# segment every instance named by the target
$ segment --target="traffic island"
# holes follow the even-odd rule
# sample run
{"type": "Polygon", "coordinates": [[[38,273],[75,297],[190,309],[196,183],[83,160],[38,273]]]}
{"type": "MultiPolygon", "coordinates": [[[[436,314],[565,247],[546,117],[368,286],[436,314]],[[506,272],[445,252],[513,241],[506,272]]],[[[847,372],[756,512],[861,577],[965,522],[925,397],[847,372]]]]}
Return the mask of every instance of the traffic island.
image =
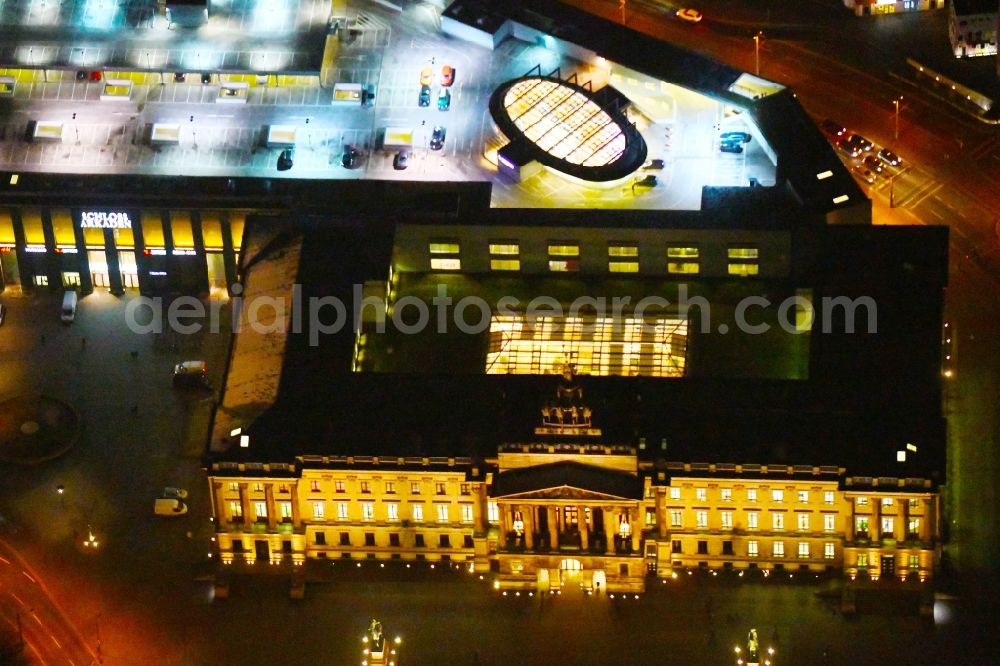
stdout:
{"type": "Polygon", "coordinates": [[[5,462],[24,465],[36,465],[56,458],[64,454],[74,446],[79,436],[80,419],[76,411],[63,401],[45,395],[26,395],[13,398],[0,404],[0,462],[5,462]]]}

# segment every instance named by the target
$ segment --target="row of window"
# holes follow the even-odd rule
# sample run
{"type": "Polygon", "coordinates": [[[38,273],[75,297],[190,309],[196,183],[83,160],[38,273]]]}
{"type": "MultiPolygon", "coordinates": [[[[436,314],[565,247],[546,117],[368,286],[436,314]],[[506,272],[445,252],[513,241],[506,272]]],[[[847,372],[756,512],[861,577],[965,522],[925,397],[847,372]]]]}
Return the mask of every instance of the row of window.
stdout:
{"type": "MultiPolygon", "coordinates": [[[[361,480],[358,487],[361,494],[371,494],[373,486],[373,482],[366,480],[361,480]]],[[[335,493],[347,493],[346,480],[334,480],[334,489],[335,493]]],[[[445,482],[434,482],[435,495],[447,495],[447,487],[445,482]]],[[[397,494],[397,488],[396,481],[386,481],[384,486],[385,494],[397,494]]],[[[322,481],[314,479],[310,481],[310,492],[322,492],[322,481]]],[[[410,482],[410,495],[421,495],[421,482],[410,482]]],[[[470,484],[462,483],[460,487],[460,495],[471,495],[470,484]]],[[[256,493],[264,493],[264,484],[259,482],[252,485],[252,491],[256,493]]],[[[238,492],[240,485],[236,482],[231,482],[228,489],[232,492],[238,492]]],[[[288,484],[280,484],[278,488],[279,494],[289,492],[288,484]]]]}
{"type": "MultiPolygon", "coordinates": [[[[891,516],[882,516],[880,523],[881,530],[880,535],[884,535],[887,538],[892,538],[895,533],[895,519],[891,516]]],[[[870,522],[868,516],[855,516],[855,534],[864,536],[868,535],[870,522]]],[[[912,517],[907,520],[907,537],[915,537],[919,536],[921,523],[921,519],[916,517],[912,517]]]]}
{"type": "MultiPolygon", "coordinates": [[[[365,532],[364,537],[364,546],[371,547],[382,545],[377,543],[375,532],[365,532]]],[[[450,535],[446,534],[438,534],[438,546],[442,548],[451,548],[450,535]]],[[[352,546],[350,532],[339,532],[339,546],[352,546]]],[[[400,547],[400,533],[389,533],[387,545],[391,547],[400,547]]],[[[318,531],[315,534],[315,545],[322,546],[327,545],[326,532],[318,531]]],[[[419,548],[426,547],[424,535],[419,533],[414,535],[414,546],[419,548]]],[[[463,547],[471,549],[474,545],[472,535],[463,535],[463,547]]]]}
{"type": "MultiPolygon", "coordinates": [[[[384,520],[391,522],[401,521],[398,501],[385,504],[384,520]]],[[[268,519],[267,502],[255,500],[252,504],[255,520],[264,521],[268,519]]],[[[361,502],[362,521],[376,521],[375,502],[361,502]]],[[[322,501],[311,501],[312,516],[314,520],[326,520],[326,503],[322,501]]],[[[446,523],[450,521],[450,504],[435,504],[436,518],[437,522],[446,523]]],[[[350,520],[350,502],[336,502],[336,519],[340,521],[350,520]]],[[[424,505],[420,503],[411,503],[409,521],[424,522],[424,505]]],[[[276,503],[281,521],[292,520],[291,502],[281,501],[276,503]]],[[[474,509],[472,504],[460,504],[461,523],[470,523],[474,522],[474,509]]],[[[237,500],[231,500],[229,504],[229,512],[233,520],[241,520],[243,516],[242,504],[237,500]]]]}
{"type": "MultiPolygon", "coordinates": [[[[809,504],[812,496],[809,490],[797,490],[794,495],[796,503],[803,504],[809,504]]],[[[786,497],[785,490],[776,488],[770,490],[770,501],[774,503],[783,503],[786,497]]],[[[719,501],[726,502],[733,501],[733,490],[729,488],[720,488],[719,493],[719,501]]],[[[708,488],[698,486],[695,490],[695,501],[708,501],[708,488]]],[[[758,488],[746,488],[745,493],[745,501],[750,502],[758,502],[758,488]]],[[[823,491],[823,505],[834,505],[836,500],[836,491],[823,491]]],[[[669,496],[670,500],[682,500],[682,487],[669,487],[669,496]]],[[[865,496],[858,496],[855,500],[857,505],[862,506],[868,505],[870,499],[865,496]]],[[[894,500],[890,497],[885,497],[880,499],[883,507],[893,506],[894,500]]],[[[909,497],[908,502],[909,508],[918,508],[920,503],[919,499],[909,497]]]]}
{"type": "MultiPolygon", "coordinates": [[[[799,558],[805,559],[813,557],[811,549],[812,543],[801,540],[798,544],[797,554],[799,558]]],[[[772,549],[771,554],[772,558],[785,558],[785,541],[773,541],[771,545],[772,549]]],[[[836,542],[825,542],[823,550],[823,559],[834,559],[836,555],[836,542]]],[[[759,541],[755,540],[748,540],[746,556],[751,557],[760,557],[759,541]]],[[[698,540],[697,545],[697,555],[709,555],[707,540],[698,540]]],[[[735,555],[732,541],[724,541],[721,555],[735,555]]],[[[672,553],[677,554],[683,554],[683,545],[681,540],[672,540],[672,553]]]]}
{"type": "MultiPolygon", "coordinates": [[[[550,272],[573,272],[579,270],[580,247],[578,243],[569,241],[552,241],[547,245],[548,265],[550,272]]],[[[429,243],[430,262],[432,270],[451,271],[461,271],[461,246],[456,239],[433,241],[429,243]]],[[[520,244],[512,240],[499,240],[489,243],[490,267],[491,271],[521,271],[520,244]]],[[[700,270],[700,249],[697,245],[667,246],[667,272],[674,274],[698,274],[700,270]]],[[[639,273],[639,246],[634,244],[612,243],[608,245],[608,270],[612,273],[639,273]]],[[[728,271],[730,275],[757,275],[759,271],[759,251],[757,247],[741,245],[727,248],[728,271]]]]}
{"type": "MultiPolygon", "coordinates": [[[[754,510],[745,512],[746,524],[746,529],[754,530],[759,528],[759,511],[754,510]]],[[[683,528],[683,510],[669,509],[670,526],[674,528],[683,528]]],[[[810,513],[796,513],[797,530],[807,532],[810,528],[810,513]]],[[[772,530],[779,531],[785,529],[785,512],[772,512],[772,530]]],[[[708,529],[709,512],[705,510],[696,510],[695,515],[697,529],[708,529]]],[[[733,529],[733,511],[720,511],[721,529],[733,529]]],[[[823,530],[827,532],[835,531],[836,514],[823,514],[823,530]]],[[[651,517],[647,511],[647,521],[648,525],[651,517]]],[[[655,524],[655,512],[651,518],[655,524]]]]}
{"type": "MultiPolygon", "coordinates": [[[[920,569],[920,558],[919,554],[909,554],[907,560],[909,569],[920,569]]],[[[858,553],[856,560],[856,567],[865,567],[869,566],[869,553],[858,553]]]]}

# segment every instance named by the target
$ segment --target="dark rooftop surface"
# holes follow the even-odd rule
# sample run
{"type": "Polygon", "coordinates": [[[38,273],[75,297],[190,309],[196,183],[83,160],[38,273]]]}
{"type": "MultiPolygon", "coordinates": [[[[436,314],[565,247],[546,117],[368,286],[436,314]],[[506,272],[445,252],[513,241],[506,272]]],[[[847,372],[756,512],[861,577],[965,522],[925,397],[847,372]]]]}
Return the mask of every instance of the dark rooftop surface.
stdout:
{"type": "Polygon", "coordinates": [[[997,0],[952,0],[955,12],[957,16],[963,15],[984,14],[997,14],[1000,9],[997,0]]]}
{"type": "Polygon", "coordinates": [[[642,499],[642,483],[641,478],[633,474],[601,468],[571,461],[566,461],[512,470],[496,475],[493,480],[492,497],[498,497],[523,494],[548,489],[555,489],[566,487],[581,489],[611,496],[633,499],[642,499]]]}

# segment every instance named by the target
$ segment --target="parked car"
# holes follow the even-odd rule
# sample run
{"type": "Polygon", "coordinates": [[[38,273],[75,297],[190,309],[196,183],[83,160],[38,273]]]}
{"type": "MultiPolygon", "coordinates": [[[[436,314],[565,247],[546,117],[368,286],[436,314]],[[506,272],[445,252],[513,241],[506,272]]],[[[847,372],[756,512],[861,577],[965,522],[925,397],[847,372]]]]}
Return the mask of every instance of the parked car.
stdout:
{"type": "Polygon", "coordinates": [[[361,166],[361,153],[357,148],[351,145],[346,145],[342,158],[342,165],[348,169],[354,169],[361,166]]]}
{"type": "Polygon", "coordinates": [[[703,15],[696,10],[688,8],[682,8],[677,10],[676,15],[679,18],[686,21],[695,23],[699,22],[703,19],[703,15]]]}
{"type": "Polygon", "coordinates": [[[277,162],[277,171],[285,171],[291,169],[293,165],[293,148],[285,148],[279,155],[277,162]]]}
{"type": "Polygon", "coordinates": [[[875,176],[869,169],[862,165],[854,165],[853,171],[864,181],[869,184],[873,184],[875,181],[875,176]]]}
{"type": "Polygon", "coordinates": [[[888,165],[893,166],[899,166],[901,163],[901,158],[890,150],[884,148],[878,152],[878,158],[888,165]]]}
{"type": "Polygon", "coordinates": [[[834,136],[840,137],[847,133],[847,128],[838,123],[837,123],[830,119],[824,119],[821,123],[821,129],[834,136]]]}
{"type": "Polygon", "coordinates": [[[745,151],[741,142],[724,141],[719,143],[719,148],[720,152],[731,153],[741,153],[745,151]]]}
{"type": "Polygon", "coordinates": [[[847,138],[848,144],[855,146],[862,152],[868,152],[872,150],[874,144],[859,134],[850,134],[847,138]]]}
{"type": "Polygon", "coordinates": [[[649,174],[637,179],[634,183],[634,187],[654,187],[657,183],[657,179],[655,175],[649,174]]]}
{"type": "Polygon", "coordinates": [[[184,361],[175,365],[173,373],[173,383],[175,387],[180,387],[205,386],[207,382],[207,365],[205,361],[197,360],[191,361],[184,361]]]}
{"type": "Polygon", "coordinates": [[[432,67],[428,66],[423,68],[420,75],[420,86],[431,86],[433,79],[433,72],[432,67]]]}
{"type": "Polygon", "coordinates": [[[851,157],[858,157],[863,150],[855,144],[851,144],[846,137],[841,137],[836,143],[837,148],[851,157]]]}
{"type": "Polygon", "coordinates": [[[738,141],[744,143],[751,141],[752,137],[749,133],[737,131],[728,131],[720,134],[720,140],[724,142],[734,142],[738,141]]]}
{"type": "Polygon", "coordinates": [[[187,505],[179,499],[173,498],[157,498],[154,504],[154,514],[158,516],[178,516],[186,514],[188,509],[187,505]]]}
{"type": "Polygon", "coordinates": [[[188,490],[174,487],[164,487],[162,494],[162,498],[175,499],[184,499],[188,497],[188,490]]]}
{"type": "Polygon", "coordinates": [[[67,290],[64,293],[60,315],[61,322],[65,324],[71,324],[75,320],[78,304],[78,293],[74,290],[67,290]]]}
{"type": "Polygon", "coordinates": [[[434,126],[429,143],[430,150],[442,150],[446,136],[446,128],[442,126],[434,126]]]}
{"type": "Polygon", "coordinates": [[[429,107],[431,99],[431,90],[429,86],[425,85],[421,87],[419,95],[418,104],[421,107],[429,107]]]}
{"type": "Polygon", "coordinates": [[[395,154],[393,161],[393,168],[396,170],[405,170],[408,165],[408,151],[402,150],[395,154]]]}
{"type": "Polygon", "coordinates": [[[644,164],[641,168],[648,170],[660,170],[664,168],[665,164],[664,159],[651,159],[644,164]]]}
{"type": "Polygon", "coordinates": [[[450,92],[445,88],[441,88],[438,98],[437,106],[439,111],[446,111],[450,108],[451,96],[450,92]]]}
{"type": "Polygon", "coordinates": [[[885,173],[885,168],[881,160],[874,155],[866,155],[862,161],[862,164],[872,172],[877,175],[881,175],[885,173]]]}
{"type": "Polygon", "coordinates": [[[442,67],[441,78],[441,86],[449,87],[453,85],[455,77],[455,70],[451,65],[446,65],[442,67]]]}

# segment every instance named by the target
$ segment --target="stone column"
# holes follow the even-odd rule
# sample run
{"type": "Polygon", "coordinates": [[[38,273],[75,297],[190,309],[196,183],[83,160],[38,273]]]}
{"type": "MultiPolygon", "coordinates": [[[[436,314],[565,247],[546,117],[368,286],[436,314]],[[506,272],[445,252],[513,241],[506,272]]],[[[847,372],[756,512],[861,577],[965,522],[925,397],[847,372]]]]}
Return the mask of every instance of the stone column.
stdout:
{"type": "Polygon", "coordinates": [[[666,493],[659,487],[656,497],[656,517],[658,534],[661,539],[666,538],[668,534],[666,507],[666,493]]]}
{"type": "Polygon", "coordinates": [[[523,518],[525,534],[524,538],[525,548],[528,550],[533,550],[534,546],[534,537],[533,533],[535,528],[534,511],[534,507],[531,505],[527,505],[523,511],[523,518]]]}
{"type": "Polygon", "coordinates": [[[297,529],[299,529],[301,524],[299,504],[300,498],[298,494],[298,488],[296,483],[290,487],[289,498],[292,504],[292,516],[293,526],[297,529]]]}
{"type": "Polygon", "coordinates": [[[923,499],[924,507],[924,512],[922,523],[920,530],[920,535],[921,541],[930,541],[938,538],[937,523],[936,506],[932,498],[923,499]]]}
{"type": "Polygon", "coordinates": [[[581,544],[581,548],[584,552],[588,550],[588,526],[586,520],[586,513],[585,511],[586,507],[581,505],[577,507],[578,515],[578,522],[581,544]]]}
{"type": "Polygon", "coordinates": [[[847,537],[849,541],[853,542],[856,538],[857,531],[856,522],[856,498],[848,498],[850,505],[850,520],[847,532],[848,532],[847,537]]]}
{"type": "Polygon", "coordinates": [[[903,540],[909,539],[909,517],[910,513],[909,506],[909,498],[900,499],[901,503],[902,529],[903,540]]]}
{"type": "Polygon", "coordinates": [[[249,525],[253,522],[251,515],[248,493],[248,483],[238,483],[239,496],[242,513],[242,521],[244,525],[249,525]]]}
{"type": "Polygon", "coordinates": [[[603,516],[606,539],[606,550],[607,554],[614,554],[615,535],[617,535],[618,523],[618,510],[614,507],[606,507],[603,512],[603,516]]]}
{"type": "Polygon", "coordinates": [[[488,532],[489,526],[489,500],[486,491],[486,484],[479,484],[475,487],[477,488],[479,514],[477,517],[477,530],[482,533],[488,532]]]}
{"type": "MultiPolygon", "coordinates": [[[[872,523],[874,526],[874,539],[881,539],[881,498],[872,498],[872,523]]],[[[870,529],[871,531],[871,524],[870,529]]]]}
{"type": "Polygon", "coordinates": [[[558,551],[558,528],[555,507],[549,505],[546,509],[548,513],[547,518],[550,542],[550,549],[554,551],[558,551]]]}
{"type": "Polygon", "coordinates": [[[640,553],[640,546],[641,532],[639,522],[639,510],[637,506],[630,508],[629,513],[631,517],[630,521],[632,548],[633,553],[640,553]]]}
{"type": "Polygon", "coordinates": [[[510,528],[510,520],[507,514],[510,510],[509,506],[502,502],[498,502],[498,506],[500,538],[500,542],[503,547],[506,547],[506,536],[510,528]]]}
{"type": "Polygon", "coordinates": [[[212,492],[216,510],[216,527],[217,531],[223,531],[223,525],[227,527],[232,517],[226,517],[226,502],[223,495],[224,491],[224,483],[217,481],[213,481],[212,486],[212,492]]]}
{"type": "Polygon", "coordinates": [[[276,505],[274,499],[273,486],[270,482],[265,485],[265,499],[267,510],[267,521],[269,530],[274,530],[276,525],[277,519],[276,505]]]}

